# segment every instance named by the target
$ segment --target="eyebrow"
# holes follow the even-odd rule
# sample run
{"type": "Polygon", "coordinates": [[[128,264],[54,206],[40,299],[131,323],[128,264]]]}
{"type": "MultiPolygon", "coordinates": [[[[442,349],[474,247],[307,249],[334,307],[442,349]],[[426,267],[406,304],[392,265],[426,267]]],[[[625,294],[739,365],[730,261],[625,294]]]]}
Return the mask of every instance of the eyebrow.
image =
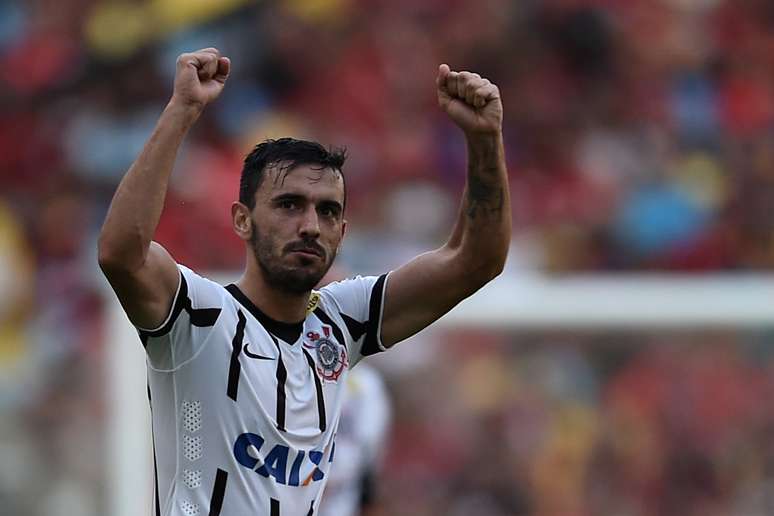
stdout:
{"type": "Polygon", "coordinates": [[[304,200],[307,198],[301,194],[287,193],[283,193],[270,198],[271,202],[275,202],[287,200],[304,200]]]}

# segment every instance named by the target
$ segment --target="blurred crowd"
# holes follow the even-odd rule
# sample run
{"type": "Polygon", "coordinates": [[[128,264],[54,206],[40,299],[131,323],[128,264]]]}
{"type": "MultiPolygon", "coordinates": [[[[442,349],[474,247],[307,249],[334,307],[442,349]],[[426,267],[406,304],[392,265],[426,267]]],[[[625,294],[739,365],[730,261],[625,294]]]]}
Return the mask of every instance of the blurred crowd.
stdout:
{"type": "MultiPolygon", "coordinates": [[[[100,444],[103,410],[97,393],[104,382],[103,280],[97,275],[95,238],[115,186],[141,148],[171,92],[175,57],[183,51],[215,45],[233,60],[233,72],[223,96],[201,118],[182,149],[157,237],[179,261],[200,271],[240,269],[244,250],[230,228],[229,205],[236,197],[242,156],[263,138],[290,135],[348,147],[348,233],[341,259],[348,271],[379,273],[443,241],[455,217],[465,174],[465,140],[437,108],[433,83],[439,62],[479,72],[500,86],[505,106],[505,132],[515,225],[509,272],[740,271],[774,269],[774,108],[774,3],[768,0],[269,0],[0,0],[0,329],[0,414],[0,432],[4,464],[39,464],[20,475],[0,467],[0,503],[9,508],[21,498],[9,494],[41,482],[64,487],[47,498],[30,497],[14,514],[56,514],[40,507],[66,500],[93,500],[77,514],[99,513],[103,473],[95,456],[72,453],[68,435],[100,444]],[[88,492],[84,498],[66,482],[75,470],[88,492]]],[[[593,474],[615,467],[618,442],[610,442],[593,474]]],[[[726,469],[710,480],[719,489],[729,489],[726,469]]],[[[545,464],[545,475],[557,468],[570,474],[566,466],[545,464]]],[[[541,490],[538,473],[525,484],[541,490]]],[[[502,465],[523,476],[520,464],[502,465]]]]}
{"type": "Polygon", "coordinates": [[[466,329],[435,335],[436,344],[421,358],[396,368],[388,356],[378,358],[391,374],[396,421],[380,487],[380,516],[402,514],[421,516],[478,514],[484,516],[764,516],[774,513],[774,410],[768,401],[774,392],[774,354],[770,345],[771,332],[552,332],[503,334],[466,329]]]}

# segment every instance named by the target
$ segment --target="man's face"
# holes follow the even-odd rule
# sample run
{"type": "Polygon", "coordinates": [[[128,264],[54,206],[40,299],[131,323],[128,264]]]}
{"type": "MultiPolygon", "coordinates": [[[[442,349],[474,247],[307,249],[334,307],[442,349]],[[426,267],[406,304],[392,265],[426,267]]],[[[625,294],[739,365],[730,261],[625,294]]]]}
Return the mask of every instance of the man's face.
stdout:
{"type": "Polygon", "coordinates": [[[315,287],[332,265],[344,233],[345,223],[343,219],[344,185],[340,172],[332,169],[316,169],[314,165],[301,165],[287,172],[282,171],[275,167],[266,171],[266,175],[256,193],[256,204],[251,214],[253,231],[250,242],[255,257],[267,281],[272,287],[292,293],[304,293],[315,287]]]}

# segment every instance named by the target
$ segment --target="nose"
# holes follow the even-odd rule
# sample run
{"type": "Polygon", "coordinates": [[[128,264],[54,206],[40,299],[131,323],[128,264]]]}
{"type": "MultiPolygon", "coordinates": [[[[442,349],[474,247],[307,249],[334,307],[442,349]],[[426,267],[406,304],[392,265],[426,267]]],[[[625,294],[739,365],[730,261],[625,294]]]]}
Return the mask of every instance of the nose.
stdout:
{"type": "Polygon", "coordinates": [[[317,212],[314,206],[311,206],[306,209],[303,215],[299,229],[300,236],[309,239],[315,239],[319,237],[320,233],[319,221],[317,212]]]}

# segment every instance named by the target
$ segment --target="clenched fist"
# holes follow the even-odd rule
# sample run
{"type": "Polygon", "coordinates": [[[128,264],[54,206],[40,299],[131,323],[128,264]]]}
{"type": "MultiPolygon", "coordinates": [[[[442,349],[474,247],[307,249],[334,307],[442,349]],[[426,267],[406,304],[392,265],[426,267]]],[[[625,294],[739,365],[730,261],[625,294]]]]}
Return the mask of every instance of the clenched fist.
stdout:
{"type": "Polygon", "coordinates": [[[440,106],[459,127],[467,134],[498,133],[502,128],[503,109],[498,88],[488,80],[477,74],[465,71],[459,72],[451,71],[448,65],[442,64],[439,68],[438,75],[436,80],[438,100],[440,106]]]}
{"type": "Polygon", "coordinates": [[[230,60],[226,57],[221,56],[219,50],[212,48],[206,48],[194,52],[181,54],[177,60],[177,67],[174,85],[173,99],[185,105],[201,108],[217,98],[223,89],[230,70],[230,60]]]}

